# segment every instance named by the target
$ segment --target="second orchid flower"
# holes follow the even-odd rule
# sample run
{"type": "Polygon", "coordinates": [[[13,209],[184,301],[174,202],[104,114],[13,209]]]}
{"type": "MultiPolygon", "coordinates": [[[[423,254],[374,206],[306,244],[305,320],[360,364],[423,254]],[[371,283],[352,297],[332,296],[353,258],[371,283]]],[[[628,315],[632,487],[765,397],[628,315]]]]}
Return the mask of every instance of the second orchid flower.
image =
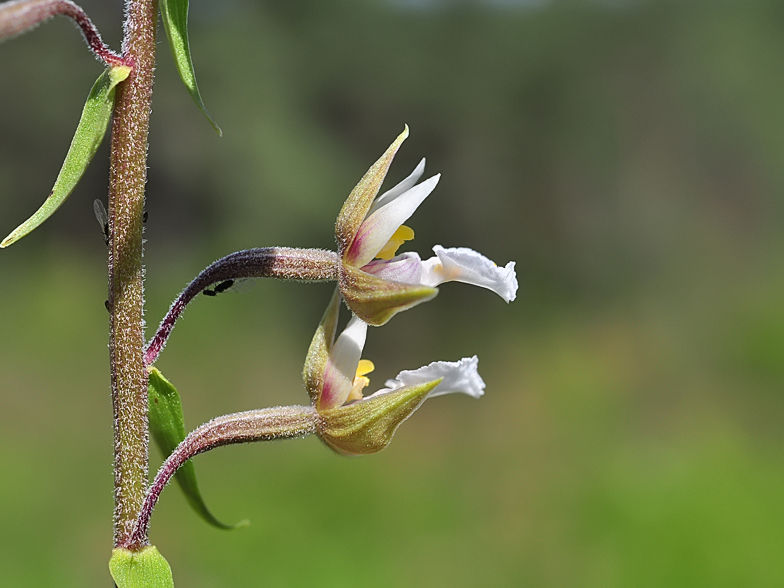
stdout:
{"type": "Polygon", "coordinates": [[[378,452],[388,445],[398,427],[429,397],[458,392],[478,398],[484,394],[485,384],[477,372],[478,361],[477,357],[465,358],[457,362],[435,362],[413,371],[402,371],[395,379],[386,381],[386,387],[364,398],[361,390],[369,384],[366,374],[373,370],[373,363],[361,358],[367,331],[367,324],[354,315],[341,334],[335,338],[340,305],[340,293],[336,290],[310,346],[303,373],[304,383],[317,414],[316,432],[325,443],[339,453],[347,455],[362,455],[378,452]]]}

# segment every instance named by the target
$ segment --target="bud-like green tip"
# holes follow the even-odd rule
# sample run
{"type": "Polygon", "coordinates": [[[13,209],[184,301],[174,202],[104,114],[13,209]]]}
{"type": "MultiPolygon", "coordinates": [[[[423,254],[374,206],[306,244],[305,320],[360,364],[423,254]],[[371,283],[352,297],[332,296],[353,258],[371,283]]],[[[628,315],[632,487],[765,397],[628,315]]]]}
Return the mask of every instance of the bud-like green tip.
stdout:
{"type": "Polygon", "coordinates": [[[336,237],[341,255],[345,252],[353,240],[357,232],[381,187],[390,166],[396,153],[410,132],[407,124],[404,130],[388,148],[384,154],[375,162],[352,191],[342,207],[336,222],[336,237]]]}
{"type": "Polygon", "coordinates": [[[339,285],[343,296],[348,306],[360,319],[373,326],[381,326],[391,319],[397,313],[434,298],[439,292],[436,288],[387,280],[378,277],[348,265],[342,265],[339,285]]]}
{"type": "Polygon", "coordinates": [[[318,434],[324,442],[337,452],[346,455],[365,455],[379,452],[389,444],[396,430],[422,403],[430,392],[440,384],[442,379],[413,386],[405,387],[389,392],[375,395],[352,404],[320,412],[318,424],[318,434]]]}
{"type": "Polygon", "coordinates": [[[336,288],[326,310],[310,344],[303,369],[303,378],[305,387],[308,392],[312,405],[316,406],[324,386],[324,376],[330,352],[334,342],[340,307],[340,291],[336,288]]]}

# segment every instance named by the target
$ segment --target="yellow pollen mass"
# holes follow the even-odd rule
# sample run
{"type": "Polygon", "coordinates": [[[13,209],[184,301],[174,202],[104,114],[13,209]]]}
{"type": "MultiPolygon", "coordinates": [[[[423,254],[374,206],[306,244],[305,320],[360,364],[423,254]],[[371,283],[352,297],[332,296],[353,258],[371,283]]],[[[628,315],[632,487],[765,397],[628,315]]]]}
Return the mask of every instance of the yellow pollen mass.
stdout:
{"type": "Polygon", "coordinates": [[[378,259],[389,260],[395,256],[399,247],[406,241],[412,240],[414,237],[414,231],[409,227],[405,225],[401,225],[390,238],[386,244],[379,252],[376,256],[378,259]]]}
{"type": "Polygon", "coordinates": [[[364,376],[374,371],[375,367],[372,361],[365,359],[361,359],[359,362],[356,373],[357,376],[364,376]]]}
{"type": "Polygon", "coordinates": [[[371,360],[361,359],[358,365],[352,389],[346,401],[362,400],[363,396],[362,391],[371,381],[365,376],[376,368],[371,360]]]}

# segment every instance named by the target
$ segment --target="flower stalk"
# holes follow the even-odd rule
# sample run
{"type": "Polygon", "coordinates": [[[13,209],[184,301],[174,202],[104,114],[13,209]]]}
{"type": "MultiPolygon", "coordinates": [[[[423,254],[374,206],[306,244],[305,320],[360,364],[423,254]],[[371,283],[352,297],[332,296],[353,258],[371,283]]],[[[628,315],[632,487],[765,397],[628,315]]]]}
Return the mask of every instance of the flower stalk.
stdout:
{"type": "Polygon", "coordinates": [[[177,321],[189,302],[212,285],[226,281],[247,278],[273,278],[317,282],[337,279],[339,258],[334,252],[317,249],[301,249],[274,247],[244,250],[230,254],[212,263],[194,278],[173,303],[147,347],[144,354],[145,365],[150,366],[156,361],[177,321]]]}
{"type": "Polygon", "coordinates": [[[317,425],[316,411],[312,407],[298,406],[286,406],[225,415],[214,419],[192,431],[169,456],[161,466],[147,493],[127,548],[137,550],[147,545],[147,536],[151,515],[161,493],[177,471],[187,460],[199,454],[218,447],[232,444],[297,438],[315,433],[317,425]]]}
{"type": "Polygon", "coordinates": [[[113,52],[103,41],[97,29],[82,8],[69,0],[18,0],[0,4],[0,40],[8,39],[24,33],[45,21],[55,16],[64,16],[70,18],[80,29],[88,46],[98,59],[109,65],[133,65],[130,61],[113,52]]]}

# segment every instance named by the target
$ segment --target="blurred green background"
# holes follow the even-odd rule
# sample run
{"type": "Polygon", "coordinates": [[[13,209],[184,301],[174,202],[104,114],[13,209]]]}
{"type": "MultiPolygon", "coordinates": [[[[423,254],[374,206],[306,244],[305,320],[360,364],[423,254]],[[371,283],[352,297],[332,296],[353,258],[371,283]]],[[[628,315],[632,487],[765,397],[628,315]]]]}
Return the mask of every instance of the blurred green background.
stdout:
{"type": "MultiPolygon", "coordinates": [[[[219,140],[182,87],[162,35],[151,128],[146,264],[148,336],[177,292],[206,264],[236,249],[269,245],[333,247],[333,220],[350,189],[407,122],[412,130],[390,173],[390,182],[404,178],[422,155],[443,180],[410,222],[418,237],[410,246],[425,255],[433,244],[474,247],[501,264],[515,259],[522,288],[509,306],[486,290],[445,284],[437,300],[410,311],[370,334],[366,355],[377,363],[372,386],[404,369],[478,353],[488,392],[481,401],[456,396],[432,400],[402,427],[390,448],[377,456],[346,460],[314,440],[223,448],[195,460],[204,494],[216,515],[230,522],[249,517],[251,527],[230,533],[211,529],[193,515],[175,488],[165,492],[152,522],[152,539],[171,563],[178,586],[507,587],[784,586],[784,278],[784,206],[784,3],[770,1],[322,0],[192,0],[191,42],[203,99],[225,132],[219,140]]],[[[91,202],[106,195],[108,150],[104,145],[74,194],[49,222],[0,255],[0,581],[5,586],[107,586],[112,499],[111,438],[104,245],[91,202]]],[[[308,401],[299,379],[302,360],[332,286],[261,282],[249,293],[195,301],[157,364],[182,393],[186,419],[192,427],[220,413],[308,401]]],[[[69,21],[57,19],[0,47],[0,231],[4,236],[39,206],[51,188],[91,84],[101,71],[69,21]]],[[[122,3],[87,0],[82,3],[113,47],[119,47],[122,3]]]]}

